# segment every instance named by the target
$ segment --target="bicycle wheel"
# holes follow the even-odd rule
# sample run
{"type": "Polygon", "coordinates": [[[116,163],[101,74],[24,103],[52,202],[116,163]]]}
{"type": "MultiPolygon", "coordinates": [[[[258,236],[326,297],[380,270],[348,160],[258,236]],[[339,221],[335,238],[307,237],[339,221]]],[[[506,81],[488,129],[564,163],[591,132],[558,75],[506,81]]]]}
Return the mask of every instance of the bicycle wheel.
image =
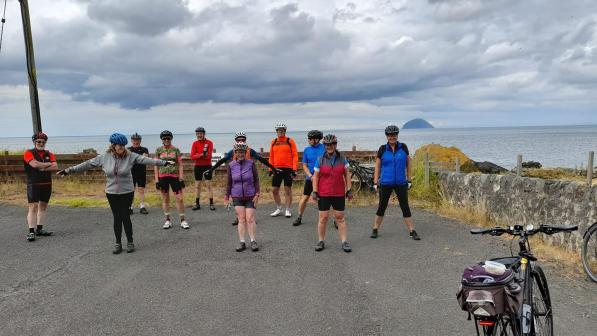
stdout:
{"type": "Polygon", "coordinates": [[[584,269],[587,274],[593,281],[597,282],[597,222],[589,228],[585,234],[583,239],[582,250],[582,261],[584,269]]]}
{"type": "Polygon", "coordinates": [[[547,281],[542,268],[538,265],[535,264],[531,272],[530,282],[531,290],[530,295],[533,319],[531,322],[531,335],[542,336],[553,336],[553,313],[547,281]]]}
{"type": "Polygon", "coordinates": [[[503,315],[497,320],[493,330],[492,336],[512,336],[516,335],[514,323],[515,323],[513,319],[516,318],[512,315],[503,315]]]}
{"type": "Polygon", "coordinates": [[[358,193],[361,189],[363,182],[361,175],[356,171],[353,171],[351,174],[351,188],[354,193],[358,193]]]}

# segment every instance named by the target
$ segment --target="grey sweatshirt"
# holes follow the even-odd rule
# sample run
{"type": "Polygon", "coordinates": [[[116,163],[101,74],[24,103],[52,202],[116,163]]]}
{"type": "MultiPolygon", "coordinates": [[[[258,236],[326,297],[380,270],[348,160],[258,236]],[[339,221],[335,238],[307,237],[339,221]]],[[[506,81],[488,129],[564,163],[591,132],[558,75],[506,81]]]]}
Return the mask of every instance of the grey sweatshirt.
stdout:
{"type": "Polygon", "coordinates": [[[162,160],[149,158],[135,153],[130,152],[124,158],[117,157],[112,153],[105,153],[97,156],[78,165],[64,169],[68,173],[78,173],[101,166],[107,178],[105,192],[109,194],[126,194],[134,191],[133,181],[132,179],[131,170],[134,164],[164,166],[167,162],[162,160]]]}

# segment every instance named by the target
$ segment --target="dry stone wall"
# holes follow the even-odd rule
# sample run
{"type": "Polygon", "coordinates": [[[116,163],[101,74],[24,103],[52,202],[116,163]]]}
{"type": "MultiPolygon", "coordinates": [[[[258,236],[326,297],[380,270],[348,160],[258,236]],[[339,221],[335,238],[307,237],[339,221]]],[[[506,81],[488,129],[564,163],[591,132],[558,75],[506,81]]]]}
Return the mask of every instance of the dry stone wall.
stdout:
{"type": "Polygon", "coordinates": [[[499,223],[529,225],[527,224],[579,225],[579,230],[572,233],[563,233],[543,237],[550,243],[561,246],[573,251],[580,251],[583,234],[592,223],[597,222],[597,186],[590,187],[582,183],[565,181],[520,177],[509,175],[477,174],[465,174],[449,172],[440,172],[439,177],[440,187],[444,196],[452,205],[465,208],[477,208],[487,212],[488,216],[499,223]]]}

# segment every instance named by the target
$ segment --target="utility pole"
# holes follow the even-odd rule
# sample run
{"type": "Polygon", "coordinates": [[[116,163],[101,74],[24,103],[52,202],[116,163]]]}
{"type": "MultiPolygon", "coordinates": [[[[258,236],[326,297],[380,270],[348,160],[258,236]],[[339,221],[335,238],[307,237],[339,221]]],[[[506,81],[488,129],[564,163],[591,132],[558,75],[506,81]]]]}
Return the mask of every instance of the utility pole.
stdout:
{"type": "Polygon", "coordinates": [[[34,53],[30,18],[28,4],[28,0],[19,0],[21,8],[21,12],[23,27],[27,62],[28,78],[30,97],[32,118],[33,130],[35,134],[42,131],[37,84],[36,71],[34,57],[34,53]]]}

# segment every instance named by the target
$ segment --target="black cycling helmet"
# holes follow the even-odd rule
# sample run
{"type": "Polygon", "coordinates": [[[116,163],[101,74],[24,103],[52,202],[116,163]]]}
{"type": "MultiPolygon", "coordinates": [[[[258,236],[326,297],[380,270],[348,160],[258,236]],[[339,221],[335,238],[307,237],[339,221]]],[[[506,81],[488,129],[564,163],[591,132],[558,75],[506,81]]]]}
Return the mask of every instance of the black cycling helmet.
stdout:
{"type": "Polygon", "coordinates": [[[247,137],[245,132],[243,131],[239,131],[237,132],[236,132],[234,137],[235,141],[241,141],[243,140],[239,140],[237,139],[242,138],[246,140],[247,137]]]}
{"type": "Polygon", "coordinates": [[[33,141],[40,139],[47,141],[48,139],[47,135],[44,133],[40,131],[40,132],[33,134],[32,138],[32,142],[33,141]]]}
{"type": "Polygon", "coordinates": [[[333,134],[328,134],[324,137],[323,138],[323,144],[337,144],[337,137],[333,134]]]}
{"type": "Polygon", "coordinates": [[[165,130],[160,133],[160,139],[165,139],[163,138],[168,137],[173,138],[173,134],[169,130],[165,130]]]}
{"type": "Polygon", "coordinates": [[[137,134],[139,133],[133,133],[135,134],[131,135],[131,140],[140,140],[142,139],[141,135],[137,134]]]}
{"type": "Polygon", "coordinates": [[[201,127],[197,127],[195,130],[196,134],[198,132],[206,133],[205,128],[201,127]]]}
{"type": "Polygon", "coordinates": [[[390,125],[385,128],[385,135],[396,134],[400,133],[399,132],[399,128],[395,125],[390,125]]]}
{"type": "Polygon", "coordinates": [[[310,131],[309,131],[307,136],[309,140],[310,139],[316,139],[320,140],[323,138],[323,134],[321,131],[317,130],[312,130],[310,131]]]}

